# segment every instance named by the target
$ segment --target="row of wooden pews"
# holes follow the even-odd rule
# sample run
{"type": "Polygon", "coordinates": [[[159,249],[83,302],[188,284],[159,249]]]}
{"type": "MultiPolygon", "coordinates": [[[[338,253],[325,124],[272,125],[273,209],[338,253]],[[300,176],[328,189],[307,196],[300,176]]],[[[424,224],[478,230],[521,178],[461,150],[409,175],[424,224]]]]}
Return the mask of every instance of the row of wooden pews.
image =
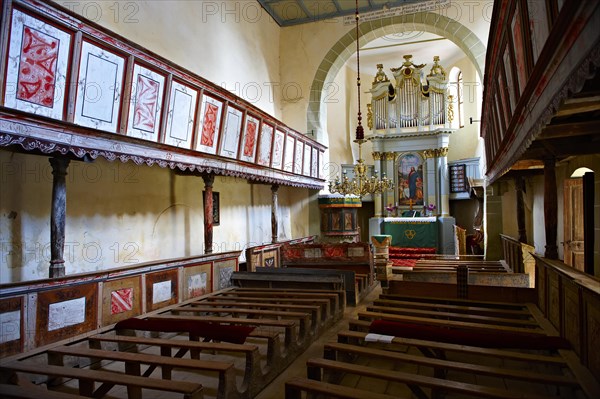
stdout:
{"type": "Polygon", "coordinates": [[[252,398],[280,373],[330,325],[341,318],[345,309],[345,291],[309,289],[281,289],[265,290],[249,288],[235,288],[221,291],[147,314],[143,317],[123,320],[111,328],[74,340],[58,343],[0,364],[2,397],[26,398],[39,397],[152,398],[220,398],[227,399],[252,398]]]}
{"type": "Polygon", "coordinates": [[[306,394],[321,397],[350,399],[451,398],[594,398],[600,395],[600,382],[577,362],[569,342],[553,333],[535,305],[458,299],[443,299],[387,294],[383,294],[363,311],[358,311],[358,319],[349,321],[349,329],[338,332],[337,341],[325,344],[323,357],[309,359],[306,364],[308,377],[296,377],[286,381],[286,399],[301,399],[306,394]]]}

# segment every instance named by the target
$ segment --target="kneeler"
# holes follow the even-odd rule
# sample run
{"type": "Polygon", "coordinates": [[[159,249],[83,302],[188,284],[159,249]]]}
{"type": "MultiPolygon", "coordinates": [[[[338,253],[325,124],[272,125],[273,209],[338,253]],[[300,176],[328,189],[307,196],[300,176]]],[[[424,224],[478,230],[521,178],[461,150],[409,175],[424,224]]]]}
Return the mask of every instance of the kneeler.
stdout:
{"type": "MultiPolygon", "coordinates": [[[[188,333],[190,341],[198,341],[200,337],[204,337],[204,342],[213,341],[223,341],[236,344],[243,344],[248,336],[256,327],[230,325],[197,321],[178,320],[143,319],[131,318],[118,322],[115,326],[115,331],[124,330],[138,330],[158,332],[167,332],[188,333]]],[[[187,348],[182,348],[173,356],[176,358],[182,358],[187,352],[187,348]]],[[[200,349],[193,349],[190,354],[191,358],[195,359],[199,359],[200,349]]],[[[143,376],[148,377],[155,370],[157,366],[153,365],[146,370],[143,376]]],[[[161,354],[165,355],[162,347],[161,354]]]]}
{"type": "Polygon", "coordinates": [[[430,326],[423,324],[398,322],[382,320],[375,320],[370,324],[369,332],[377,334],[455,344],[492,348],[505,348],[539,350],[547,350],[570,349],[570,344],[566,339],[556,336],[545,336],[529,334],[497,331],[493,332],[482,332],[466,329],[430,326]]]}

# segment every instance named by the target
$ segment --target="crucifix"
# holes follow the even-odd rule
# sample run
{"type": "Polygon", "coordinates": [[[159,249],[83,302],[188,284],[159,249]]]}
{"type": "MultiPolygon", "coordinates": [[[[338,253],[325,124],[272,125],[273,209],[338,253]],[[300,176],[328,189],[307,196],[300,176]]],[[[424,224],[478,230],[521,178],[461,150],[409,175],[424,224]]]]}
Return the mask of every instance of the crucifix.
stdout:
{"type": "Polygon", "coordinates": [[[409,200],[410,211],[414,210],[413,209],[413,202],[412,198],[410,199],[409,200]]]}

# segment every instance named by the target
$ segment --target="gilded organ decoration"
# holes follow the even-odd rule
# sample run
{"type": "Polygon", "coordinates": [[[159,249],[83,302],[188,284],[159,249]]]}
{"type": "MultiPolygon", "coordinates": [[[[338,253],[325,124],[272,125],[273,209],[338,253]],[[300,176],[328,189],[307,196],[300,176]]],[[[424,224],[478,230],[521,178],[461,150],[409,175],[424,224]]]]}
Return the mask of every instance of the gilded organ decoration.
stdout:
{"type": "Polygon", "coordinates": [[[439,57],[435,55],[430,72],[426,75],[424,69],[427,64],[414,64],[411,55],[405,55],[403,64],[399,67],[390,69],[394,77],[394,83],[390,82],[385,75],[382,64],[377,64],[378,70],[371,88],[372,100],[370,110],[372,123],[374,132],[386,129],[386,133],[401,133],[415,129],[433,130],[449,127],[447,88],[448,84],[448,77],[444,68],[439,62],[439,57]]]}

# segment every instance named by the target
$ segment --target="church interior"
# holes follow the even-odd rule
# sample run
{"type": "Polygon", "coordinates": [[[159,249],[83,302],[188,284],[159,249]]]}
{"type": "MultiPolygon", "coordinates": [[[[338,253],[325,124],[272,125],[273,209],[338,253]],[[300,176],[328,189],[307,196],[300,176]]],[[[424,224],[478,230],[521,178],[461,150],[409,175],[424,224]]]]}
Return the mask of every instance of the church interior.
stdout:
{"type": "Polygon", "coordinates": [[[80,1],[3,0],[0,13],[0,396],[7,398],[177,398],[194,399],[600,398],[600,77],[600,2],[593,0],[233,0],[155,0],[80,1]]]}

